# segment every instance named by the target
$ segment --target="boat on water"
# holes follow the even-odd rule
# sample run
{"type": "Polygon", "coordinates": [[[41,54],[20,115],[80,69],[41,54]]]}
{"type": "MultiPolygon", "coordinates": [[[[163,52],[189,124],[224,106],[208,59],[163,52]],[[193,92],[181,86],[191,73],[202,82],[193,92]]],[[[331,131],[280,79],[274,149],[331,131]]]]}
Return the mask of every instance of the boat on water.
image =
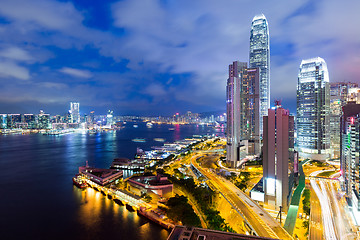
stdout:
{"type": "Polygon", "coordinates": [[[136,124],[133,125],[134,128],[138,128],[138,125],[136,124]]]}
{"type": "Polygon", "coordinates": [[[165,139],[163,138],[154,138],[154,141],[161,142],[165,142],[165,139]]]}
{"type": "Polygon", "coordinates": [[[146,125],[149,129],[150,128],[154,125],[150,122],[147,122],[146,125]]]}
{"type": "Polygon", "coordinates": [[[86,188],[88,186],[86,182],[81,176],[82,175],[78,174],[76,176],[72,178],[73,182],[74,185],[81,189],[86,188]]]}
{"type": "Polygon", "coordinates": [[[131,140],[134,142],[145,142],[147,141],[143,138],[136,138],[131,140]]]}
{"type": "Polygon", "coordinates": [[[170,128],[167,130],[171,130],[171,131],[176,129],[174,128],[170,128]]]}

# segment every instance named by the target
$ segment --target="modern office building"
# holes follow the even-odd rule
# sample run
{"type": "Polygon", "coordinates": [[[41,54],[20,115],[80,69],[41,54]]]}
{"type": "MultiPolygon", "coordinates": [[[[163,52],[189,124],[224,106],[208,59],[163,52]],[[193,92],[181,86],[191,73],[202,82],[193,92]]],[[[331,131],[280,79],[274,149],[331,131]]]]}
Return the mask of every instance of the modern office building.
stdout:
{"type": "Polygon", "coordinates": [[[28,129],[35,129],[37,125],[36,122],[36,116],[33,114],[24,114],[23,117],[23,121],[27,126],[28,129]]]}
{"type": "Polygon", "coordinates": [[[242,74],[241,80],[241,90],[240,95],[241,101],[240,112],[240,116],[242,136],[242,140],[248,140],[254,143],[254,150],[250,152],[248,149],[249,154],[260,154],[260,108],[259,87],[260,83],[259,70],[258,68],[245,68],[242,74]]]}
{"type": "Polygon", "coordinates": [[[6,129],[7,127],[7,114],[0,114],[0,129],[6,129]]]}
{"type": "Polygon", "coordinates": [[[330,120],[329,115],[330,101],[329,76],[326,63],[323,58],[318,57],[316,58],[308,59],[301,62],[298,78],[297,89],[297,148],[299,153],[299,157],[320,160],[324,160],[330,157],[330,120]]]}
{"type": "Polygon", "coordinates": [[[249,66],[251,68],[260,68],[260,131],[260,135],[262,135],[262,126],[263,116],[266,116],[267,111],[270,107],[270,55],[269,32],[268,23],[264,15],[262,14],[254,17],[252,21],[250,36],[250,43],[249,66]]]}
{"type": "Polygon", "coordinates": [[[111,128],[114,123],[113,112],[114,111],[108,110],[108,112],[106,118],[106,126],[107,128],[111,128]]]}
{"type": "Polygon", "coordinates": [[[340,158],[340,120],[342,113],[342,107],[348,102],[348,98],[349,94],[353,92],[354,89],[358,89],[358,85],[354,83],[346,82],[338,82],[334,83],[330,83],[330,140],[331,158],[338,159],[340,158]]]}
{"type": "Polygon", "coordinates": [[[38,113],[38,120],[37,125],[38,129],[49,129],[50,127],[50,115],[48,114],[46,114],[42,111],[41,110],[39,115],[38,113]]]}
{"type": "Polygon", "coordinates": [[[360,88],[358,87],[350,87],[348,91],[347,102],[354,102],[358,104],[360,104],[360,88]]]}
{"type": "Polygon", "coordinates": [[[260,150],[259,126],[260,118],[259,120],[260,112],[259,107],[260,103],[259,96],[259,72],[257,68],[247,68],[247,63],[236,61],[229,65],[229,77],[227,81],[227,159],[227,163],[232,167],[237,167],[240,160],[249,154],[249,148],[245,151],[240,150],[245,139],[254,143],[250,154],[258,154],[260,150]]]}
{"type": "Polygon", "coordinates": [[[12,129],[19,128],[19,125],[22,125],[21,116],[21,114],[7,114],[7,127],[8,129],[12,129]]]}
{"type": "Polygon", "coordinates": [[[70,109],[69,114],[70,112],[71,123],[80,123],[80,113],[79,109],[80,107],[80,103],[76,102],[71,102],[70,105],[70,109]]]}
{"type": "Polygon", "coordinates": [[[263,123],[263,185],[265,196],[265,203],[271,208],[278,211],[281,205],[283,211],[287,212],[293,185],[294,159],[294,117],[289,115],[289,111],[282,108],[278,103],[275,109],[268,109],[268,116],[264,116],[263,123]]]}
{"type": "Polygon", "coordinates": [[[359,199],[360,191],[359,157],[360,151],[360,104],[356,104],[355,102],[350,102],[343,107],[343,114],[341,118],[341,156],[340,161],[341,165],[342,179],[341,184],[346,193],[347,198],[349,199],[353,209],[359,217],[360,211],[360,203],[359,199]]]}

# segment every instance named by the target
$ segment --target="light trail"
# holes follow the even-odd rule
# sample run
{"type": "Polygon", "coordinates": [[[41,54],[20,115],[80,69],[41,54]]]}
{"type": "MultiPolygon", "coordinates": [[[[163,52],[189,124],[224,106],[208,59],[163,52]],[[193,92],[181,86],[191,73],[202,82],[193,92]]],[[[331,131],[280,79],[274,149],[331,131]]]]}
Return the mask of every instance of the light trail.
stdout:
{"type": "Polygon", "coordinates": [[[344,222],[340,220],[341,216],[341,213],[339,203],[336,199],[336,195],[333,183],[329,182],[328,184],[330,185],[331,193],[333,199],[335,203],[336,214],[338,218],[338,220],[336,222],[337,231],[340,237],[341,236],[345,236],[346,234],[345,225],[344,227],[344,222]]]}
{"type": "Polygon", "coordinates": [[[324,229],[324,233],[325,239],[329,240],[333,240],[337,239],[336,237],[335,230],[332,218],[332,213],[328,196],[326,192],[326,189],[324,184],[323,181],[320,182],[322,190],[321,191],[317,183],[314,179],[310,179],[311,185],[315,192],[320,202],[322,216],[324,229]]]}

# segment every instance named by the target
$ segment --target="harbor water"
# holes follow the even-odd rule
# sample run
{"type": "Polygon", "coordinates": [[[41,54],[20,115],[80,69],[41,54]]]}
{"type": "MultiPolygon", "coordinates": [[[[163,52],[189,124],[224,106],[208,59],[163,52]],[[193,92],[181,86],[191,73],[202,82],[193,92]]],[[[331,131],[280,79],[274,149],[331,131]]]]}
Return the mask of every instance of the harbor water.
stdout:
{"type": "Polygon", "coordinates": [[[169,232],[157,225],[117,204],[90,188],[82,190],[72,185],[72,178],[78,171],[78,167],[87,164],[100,168],[109,168],[113,159],[119,157],[133,158],[138,146],[144,150],[151,150],[151,146],[160,146],[164,143],[158,141],[159,137],[166,142],[173,142],[196,134],[200,135],[213,133],[222,135],[223,133],[209,127],[198,125],[177,125],[155,124],[149,129],[144,122],[136,123],[137,127],[133,127],[133,123],[128,122],[121,130],[89,134],[85,132],[70,133],[65,135],[53,136],[39,134],[19,135],[0,135],[0,229],[1,239],[97,239],[135,239],[163,240],[167,238],[169,232]],[[141,142],[133,142],[137,138],[145,139],[141,142]]]}

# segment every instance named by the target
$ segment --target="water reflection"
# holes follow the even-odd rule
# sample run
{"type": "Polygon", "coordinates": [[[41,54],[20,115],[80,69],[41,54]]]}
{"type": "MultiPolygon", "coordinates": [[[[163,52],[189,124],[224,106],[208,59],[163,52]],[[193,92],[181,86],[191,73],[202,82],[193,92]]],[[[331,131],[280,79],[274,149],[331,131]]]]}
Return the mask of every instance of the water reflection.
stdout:
{"type": "MultiPolygon", "coordinates": [[[[120,232],[120,236],[126,237],[123,239],[166,239],[169,233],[168,231],[140,216],[135,212],[128,211],[125,206],[121,206],[110,200],[99,192],[91,188],[84,189],[82,190],[75,187],[72,189],[77,200],[80,204],[76,214],[76,218],[78,222],[86,232],[87,235],[94,236],[101,232],[101,233],[107,235],[104,232],[104,227],[109,227],[109,225],[118,226],[119,231],[126,229],[132,229],[130,236],[120,232]],[[134,226],[137,226],[135,231],[134,226]]],[[[108,234],[114,234],[114,231],[108,234]]]]}
{"type": "MultiPolygon", "coordinates": [[[[174,131],[169,131],[169,125],[158,125],[149,130],[143,123],[136,130],[132,127],[121,129],[121,131],[92,134],[75,133],[58,136],[48,136],[40,134],[18,135],[0,135],[0,162],[2,190],[6,195],[0,198],[1,213],[0,222],[1,229],[7,229],[6,233],[2,232],[1,239],[21,239],[25,236],[30,239],[110,239],[114,238],[123,239],[137,239],[162,240],[166,239],[168,232],[159,226],[115,203],[95,190],[90,188],[83,190],[73,187],[71,179],[78,171],[78,167],[85,164],[88,160],[89,165],[101,168],[108,168],[115,157],[133,158],[138,144],[130,140],[137,137],[149,139],[163,138],[170,142],[197,134],[204,134],[210,129],[188,125],[174,125],[174,131]]],[[[162,142],[148,141],[141,146],[145,150],[150,150],[152,146],[161,146],[162,142]]],[[[125,172],[123,176],[130,176],[132,172],[125,172]]]]}

